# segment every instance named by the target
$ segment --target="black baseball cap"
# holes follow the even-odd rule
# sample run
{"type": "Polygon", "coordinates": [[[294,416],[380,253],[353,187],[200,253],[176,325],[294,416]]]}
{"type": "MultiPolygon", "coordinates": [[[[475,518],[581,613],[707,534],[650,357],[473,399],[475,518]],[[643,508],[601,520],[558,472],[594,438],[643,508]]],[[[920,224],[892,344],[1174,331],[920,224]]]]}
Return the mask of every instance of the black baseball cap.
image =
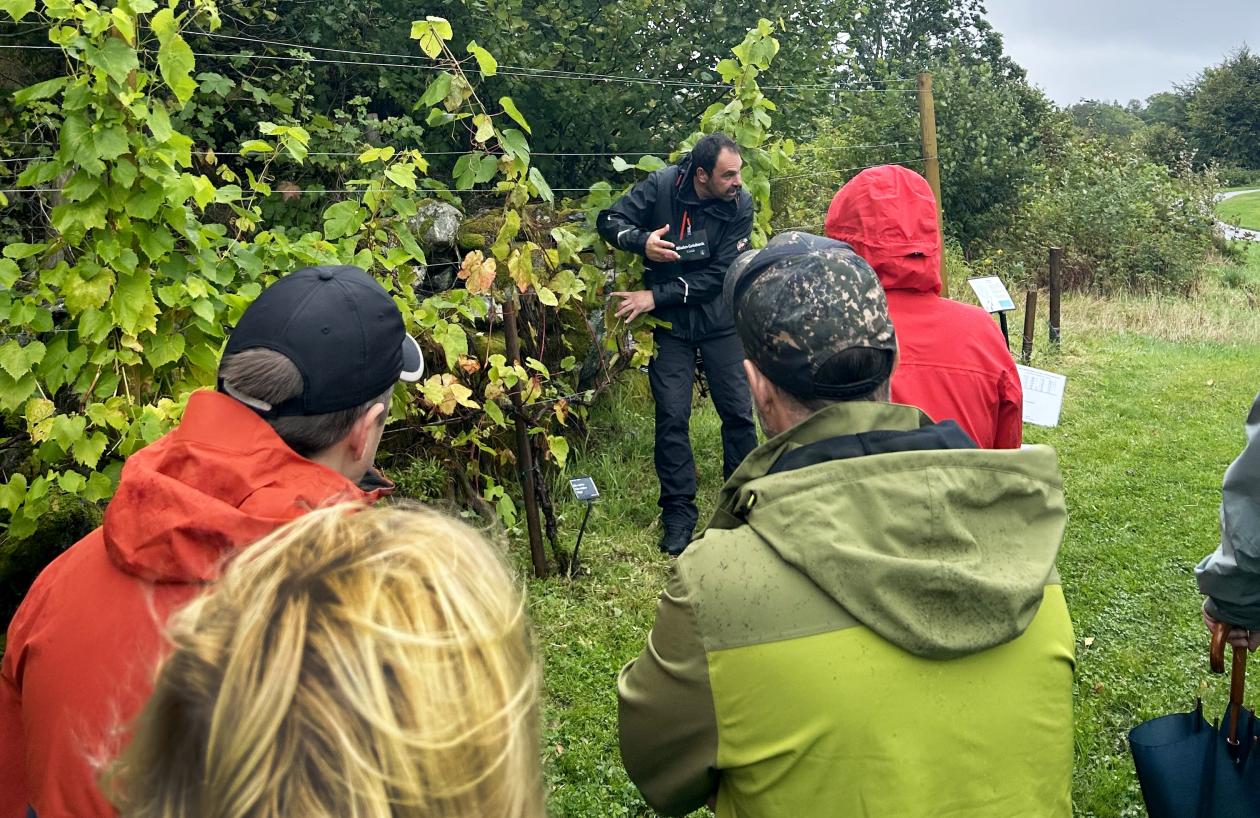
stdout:
{"type": "Polygon", "coordinates": [[[798,398],[848,399],[869,393],[891,375],[896,355],[897,344],[884,292],[874,271],[847,243],[798,231],[777,234],[764,249],[742,253],[731,266],[724,281],[724,297],[735,318],[736,329],[747,358],[772,382],[798,398]],[[853,348],[867,348],[881,352],[879,368],[861,381],[837,383],[828,379],[828,363],[838,355],[853,348]]]}
{"type": "Polygon", "coordinates": [[[301,394],[274,406],[226,390],[266,417],[317,415],[358,407],[379,396],[399,380],[414,382],[423,377],[424,363],[418,342],[406,332],[400,311],[387,291],[363,269],[352,266],[321,266],[299,269],[280,278],[260,294],[244,312],[226,343],[225,355],[263,347],[286,356],[300,372],[305,386],[301,394]]]}

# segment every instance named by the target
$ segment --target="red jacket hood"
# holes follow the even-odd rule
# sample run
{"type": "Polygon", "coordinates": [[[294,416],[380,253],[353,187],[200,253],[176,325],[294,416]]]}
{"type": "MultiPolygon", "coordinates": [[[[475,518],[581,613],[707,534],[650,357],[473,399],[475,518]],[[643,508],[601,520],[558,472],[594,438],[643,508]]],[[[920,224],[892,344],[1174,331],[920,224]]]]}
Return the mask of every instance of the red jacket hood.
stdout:
{"type": "Polygon", "coordinates": [[[372,499],[341,474],[294,453],[262,418],[229,396],[204,390],[191,396],[179,427],[127,459],[116,494],[104,513],[103,532],[109,557],[119,569],[152,582],[198,583],[216,579],[223,558],[311,509],[334,501],[372,499]]]}
{"type": "Polygon", "coordinates": [[[825,232],[828,237],[847,242],[874,268],[885,290],[910,290],[939,294],[941,290],[940,265],[942,251],[939,232],[936,201],[926,180],[917,173],[898,165],[886,165],[864,170],[841,188],[833,198],[825,221],[825,232]]]}

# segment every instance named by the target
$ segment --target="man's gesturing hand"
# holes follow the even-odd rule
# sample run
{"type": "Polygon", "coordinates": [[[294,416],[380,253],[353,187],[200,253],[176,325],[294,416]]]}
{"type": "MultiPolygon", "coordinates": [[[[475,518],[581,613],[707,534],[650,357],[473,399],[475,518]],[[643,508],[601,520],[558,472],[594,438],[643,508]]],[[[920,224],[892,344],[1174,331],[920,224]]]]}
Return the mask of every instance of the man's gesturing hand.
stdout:
{"type": "Polygon", "coordinates": [[[642,290],[640,291],[624,291],[611,293],[612,297],[620,297],[622,301],[615,314],[617,318],[621,318],[629,324],[642,314],[652,311],[655,307],[654,297],[651,290],[642,290]]]}
{"type": "Polygon", "coordinates": [[[645,256],[651,261],[660,262],[667,262],[676,261],[681,257],[674,250],[675,244],[661,238],[670,229],[668,224],[649,234],[644,251],[645,256]]]}

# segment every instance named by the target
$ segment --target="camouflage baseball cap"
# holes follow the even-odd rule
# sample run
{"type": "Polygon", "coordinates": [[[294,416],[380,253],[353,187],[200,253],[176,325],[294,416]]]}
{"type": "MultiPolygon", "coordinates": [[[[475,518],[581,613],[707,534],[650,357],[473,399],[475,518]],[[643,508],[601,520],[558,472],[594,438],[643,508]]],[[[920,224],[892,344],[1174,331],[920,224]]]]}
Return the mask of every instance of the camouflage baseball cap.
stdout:
{"type": "Polygon", "coordinates": [[[884,292],[873,269],[846,243],[802,232],[785,232],[774,237],[764,249],[742,253],[727,272],[723,296],[732,314],[746,357],[775,384],[800,399],[828,398],[841,400],[866,395],[891,375],[897,347],[884,292]],[[883,352],[883,363],[878,370],[856,382],[832,383],[828,365],[839,354],[854,348],[867,348],[883,352]]]}

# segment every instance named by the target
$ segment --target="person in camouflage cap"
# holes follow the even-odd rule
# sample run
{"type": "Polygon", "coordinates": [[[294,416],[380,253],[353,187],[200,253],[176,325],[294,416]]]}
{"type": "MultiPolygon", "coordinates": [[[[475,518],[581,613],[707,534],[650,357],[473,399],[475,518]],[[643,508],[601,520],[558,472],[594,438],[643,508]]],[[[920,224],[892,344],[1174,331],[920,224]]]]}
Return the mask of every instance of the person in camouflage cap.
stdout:
{"type": "Polygon", "coordinates": [[[709,525],[676,562],[645,649],[619,676],[619,734],[623,763],[648,803],[663,815],[683,815],[709,802],[719,818],[736,815],[939,816],[1070,818],[1071,813],[1073,632],[1055,566],[1066,518],[1056,453],[1044,445],[1018,450],[980,450],[953,420],[937,424],[914,407],[889,403],[889,382],[897,363],[897,343],[884,295],[870,266],[842,242],[791,232],[733,262],[724,289],[743,348],[753,401],[770,440],[753,451],[726,482],[709,525]]]}
{"type": "Polygon", "coordinates": [[[887,382],[896,364],[897,344],[884,293],[872,268],[845,243],[794,230],[775,237],[766,248],[741,254],[728,272],[723,295],[736,318],[736,329],[748,360],[772,382],[801,400],[849,400],[870,394],[878,386],[887,382]]]}

